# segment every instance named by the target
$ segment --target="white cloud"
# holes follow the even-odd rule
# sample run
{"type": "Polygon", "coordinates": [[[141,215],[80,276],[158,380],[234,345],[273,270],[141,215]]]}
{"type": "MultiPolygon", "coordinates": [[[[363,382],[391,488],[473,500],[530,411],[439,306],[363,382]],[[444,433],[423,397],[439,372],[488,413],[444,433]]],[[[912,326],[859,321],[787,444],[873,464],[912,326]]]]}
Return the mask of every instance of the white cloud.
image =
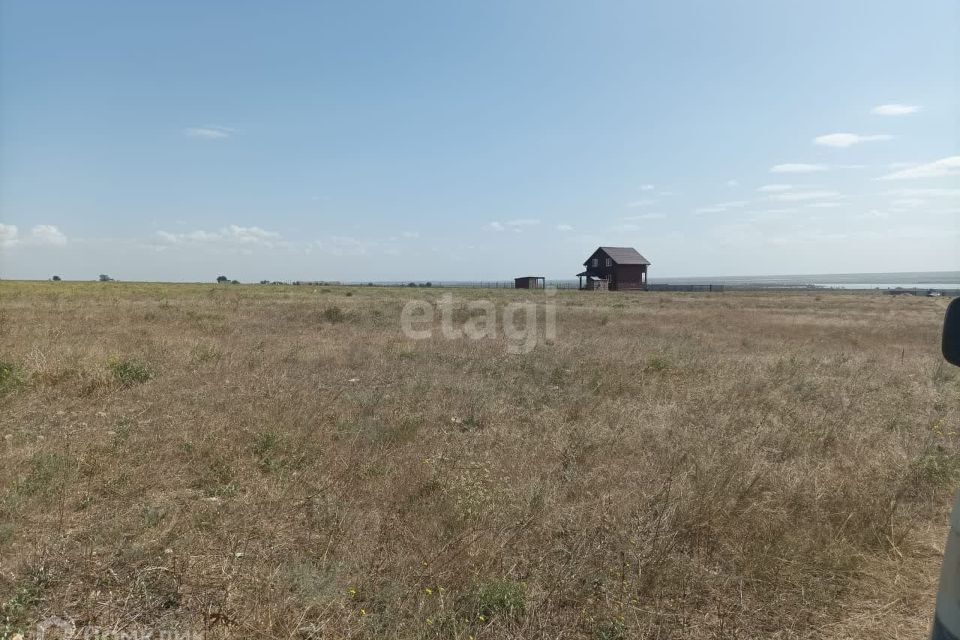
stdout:
{"type": "Polygon", "coordinates": [[[33,242],[37,244],[61,246],[67,244],[67,237],[56,227],[52,225],[37,225],[32,228],[30,237],[33,242]]]}
{"type": "Polygon", "coordinates": [[[17,245],[48,246],[62,246],[67,244],[68,240],[67,236],[54,225],[41,224],[31,228],[29,235],[21,237],[18,226],[0,223],[0,247],[12,247],[17,245]]]}
{"type": "Polygon", "coordinates": [[[890,104],[883,105],[880,105],[871,109],[871,113],[877,115],[894,116],[905,115],[915,113],[921,110],[921,107],[916,105],[890,104]]]}
{"type": "Polygon", "coordinates": [[[379,244],[377,241],[370,240],[366,240],[350,236],[332,236],[324,241],[317,241],[317,246],[322,248],[328,253],[339,256],[348,255],[366,255],[379,244]]]}
{"type": "Polygon", "coordinates": [[[420,236],[419,232],[411,231],[405,231],[401,233],[402,237],[410,239],[415,239],[420,237],[420,236]]]}
{"type": "Polygon", "coordinates": [[[666,214],[659,212],[651,212],[642,214],[622,218],[625,220],[630,220],[634,221],[639,220],[645,220],[662,219],[666,218],[666,214]]]}
{"type": "Polygon", "coordinates": [[[657,200],[649,199],[642,199],[627,203],[627,207],[633,208],[647,206],[655,203],[657,200]]]}
{"type": "Polygon", "coordinates": [[[643,191],[651,191],[655,189],[655,185],[653,184],[644,184],[639,188],[643,191]]]}
{"type": "Polygon", "coordinates": [[[807,173],[818,172],[827,170],[827,166],[820,164],[791,163],[774,165],[770,170],[771,173],[807,173]]]}
{"type": "Polygon", "coordinates": [[[750,203],[747,201],[733,201],[729,202],[720,203],[711,206],[699,208],[695,210],[695,213],[701,214],[710,213],[718,213],[727,211],[734,208],[740,208],[745,206],[750,203]]]}
{"type": "Polygon", "coordinates": [[[555,228],[559,231],[566,232],[572,231],[573,229],[572,225],[566,224],[560,224],[555,228]]]}
{"type": "Polygon", "coordinates": [[[535,219],[524,218],[522,219],[516,219],[505,222],[506,226],[513,228],[525,227],[534,226],[540,224],[540,219],[535,219]]]}
{"type": "Polygon", "coordinates": [[[161,230],[156,235],[166,242],[172,244],[213,244],[236,245],[253,245],[274,246],[281,238],[279,233],[268,231],[256,226],[246,227],[235,225],[230,225],[217,231],[197,230],[185,233],[173,233],[161,230]]]}
{"type": "Polygon", "coordinates": [[[918,198],[902,198],[894,200],[890,203],[892,209],[899,211],[916,209],[924,206],[928,203],[926,200],[918,198]]]}
{"type": "Polygon", "coordinates": [[[822,201],[818,202],[812,202],[805,205],[809,208],[834,208],[841,207],[842,203],[831,201],[822,201]]]}
{"type": "Polygon", "coordinates": [[[525,228],[538,225],[542,222],[538,219],[526,218],[521,218],[519,219],[515,219],[504,222],[495,221],[488,223],[485,228],[489,230],[500,232],[509,229],[519,233],[525,228]]]}
{"type": "Polygon", "coordinates": [[[17,237],[19,233],[15,224],[4,224],[0,221],[0,247],[11,247],[17,243],[17,237]]]}
{"type": "Polygon", "coordinates": [[[889,214],[885,212],[878,210],[872,210],[867,212],[858,214],[854,217],[861,220],[880,220],[889,218],[889,214]]]}
{"type": "Polygon", "coordinates": [[[789,191],[795,188],[794,186],[789,184],[768,184],[757,188],[757,191],[770,193],[777,192],[789,191]]]}
{"type": "Polygon", "coordinates": [[[214,125],[206,125],[202,127],[190,127],[183,130],[184,135],[188,137],[200,139],[213,140],[229,138],[235,130],[230,128],[214,125]]]}
{"type": "Polygon", "coordinates": [[[893,136],[885,134],[881,134],[865,135],[849,133],[835,133],[831,134],[823,135],[814,138],[814,143],[818,145],[839,148],[845,148],[865,142],[891,140],[893,136]]]}
{"type": "Polygon", "coordinates": [[[905,188],[903,189],[895,189],[884,192],[887,195],[909,197],[956,197],[960,196],[960,189],[952,188],[905,188]]]}
{"type": "Polygon", "coordinates": [[[904,169],[883,176],[879,179],[888,180],[907,179],[930,178],[947,177],[960,175],[960,156],[952,156],[946,158],[904,169]]]}
{"type": "Polygon", "coordinates": [[[17,226],[0,223],[0,247],[9,247],[15,245],[18,241],[18,230],[17,226]]]}
{"type": "Polygon", "coordinates": [[[754,212],[743,218],[744,221],[754,223],[775,221],[787,219],[793,214],[799,213],[797,208],[770,208],[754,212]]]}
{"type": "Polygon", "coordinates": [[[731,188],[739,186],[739,182],[736,180],[729,180],[725,183],[727,187],[731,187],[731,188]]]}
{"type": "Polygon", "coordinates": [[[807,191],[795,191],[779,193],[769,196],[770,199],[785,202],[800,202],[812,200],[820,200],[838,197],[839,193],[835,191],[825,190],[809,190],[807,191]]]}

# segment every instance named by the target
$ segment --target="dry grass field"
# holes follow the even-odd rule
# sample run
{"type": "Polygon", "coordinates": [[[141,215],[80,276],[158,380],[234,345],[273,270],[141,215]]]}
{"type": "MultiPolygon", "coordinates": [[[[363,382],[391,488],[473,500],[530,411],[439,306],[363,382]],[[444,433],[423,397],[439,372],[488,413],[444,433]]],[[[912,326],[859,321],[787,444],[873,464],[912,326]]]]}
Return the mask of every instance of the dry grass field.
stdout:
{"type": "MultiPolygon", "coordinates": [[[[945,300],[846,293],[617,294],[567,291],[556,294],[558,336],[526,354],[507,354],[503,340],[409,339],[398,328],[404,301],[439,298],[440,289],[0,282],[0,638],[8,638],[52,614],[109,630],[193,630],[207,637],[312,638],[918,638],[927,630],[952,493],[960,477],[960,372],[941,362],[937,347],[945,300]]],[[[453,290],[458,300],[486,297],[498,304],[546,300],[543,292],[453,290]]]]}

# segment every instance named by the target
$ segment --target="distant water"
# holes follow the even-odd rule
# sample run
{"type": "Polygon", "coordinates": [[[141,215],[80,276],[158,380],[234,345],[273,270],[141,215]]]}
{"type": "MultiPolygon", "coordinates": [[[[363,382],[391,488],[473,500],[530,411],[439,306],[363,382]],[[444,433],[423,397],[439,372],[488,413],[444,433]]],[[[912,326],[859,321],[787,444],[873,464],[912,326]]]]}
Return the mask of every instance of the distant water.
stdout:
{"type": "MultiPolygon", "coordinates": [[[[861,273],[837,274],[783,275],[678,277],[650,277],[649,284],[694,284],[699,285],[716,284],[749,289],[774,288],[785,288],[886,289],[929,289],[955,291],[960,289],[960,271],[939,271],[935,272],[861,273]]],[[[431,280],[433,286],[513,288],[513,280],[475,280],[465,281],[431,280]]],[[[547,285],[551,287],[575,288],[579,285],[576,279],[546,279],[547,285]]],[[[409,281],[377,281],[376,284],[407,285],[409,281]]],[[[416,280],[415,285],[424,285],[427,281],[416,280]]],[[[365,284],[363,281],[349,284],[365,284]]]]}
{"type": "Polygon", "coordinates": [[[812,286],[823,288],[856,289],[895,289],[899,288],[908,289],[931,289],[935,290],[952,289],[960,289],[960,284],[954,282],[952,283],[857,283],[845,283],[841,284],[831,283],[816,283],[812,286]]]}
{"type": "Polygon", "coordinates": [[[893,289],[897,288],[938,289],[960,289],[960,271],[940,271],[934,272],[860,273],[836,274],[788,275],[735,276],[717,277],[662,278],[650,277],[650,283],[677,284],[721,284],[735,286],[778,287],[816,287],[854,289],[893,289]]]}

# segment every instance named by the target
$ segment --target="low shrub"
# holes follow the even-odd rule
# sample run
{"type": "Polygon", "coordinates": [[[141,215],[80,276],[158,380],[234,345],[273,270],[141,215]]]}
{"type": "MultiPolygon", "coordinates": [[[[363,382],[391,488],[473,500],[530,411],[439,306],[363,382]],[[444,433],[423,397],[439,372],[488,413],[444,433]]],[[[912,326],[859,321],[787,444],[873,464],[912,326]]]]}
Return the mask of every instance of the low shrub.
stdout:
{"type": "Polygon", "coordinates": [[[497,616],[512,618],[521,617],[526,611],[526,599],[524,587],[521,583],[509,580],[495,580],[479,584],[476,588],[474,604],[477,614],[486,618],[497,616]]]}
{"type": "Polygon", "coordinates": [[[125,387],[130,387],[144,383],[151,379],[153,376],[149,369],[141,363],[129,360],[114,360],[109,363],[108,367],[112,374],[115,380],[125,387]]]}

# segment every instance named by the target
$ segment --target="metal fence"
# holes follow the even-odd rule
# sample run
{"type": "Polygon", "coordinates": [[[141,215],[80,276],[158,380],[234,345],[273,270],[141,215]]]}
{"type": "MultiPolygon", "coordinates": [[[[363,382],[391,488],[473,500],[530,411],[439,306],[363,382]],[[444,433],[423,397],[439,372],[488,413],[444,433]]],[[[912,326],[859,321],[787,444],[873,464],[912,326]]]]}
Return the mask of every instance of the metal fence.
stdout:
{"type": "MultiPolygon", "coordinates": [[[[713,292],[736,291],[799,292],[824,292],[837,291],[866,293],[870,292],[896,295],[935,296],[941,295],[948,297],[960,296],[960,289],[948,288],[902,288],[878,287],[874,289],[852,288],[805,285],[788,285],[739,283],[733,284],[682,284],[648,283],[646,290],[656,292],[713,292]]],[[[435,287],[477,289],[515,289],[515,282],[511,280],[493,280],[489,281],[421,281],[399,282],[328,282],[318,283],[296,282],[292,284],[312,284],[360,286],[377,286],[423,288],[435,287]]],[[[564,280],[546,280],[545,289],[577,290],[579,286],[578,281],[564,280]]]]}
{"type": "Polygon", "coordinates": [[[648,284],[646,289],[650,291],[673,292],[720,292],[724,291],[724,285],[720,284],[648,284]]]}

